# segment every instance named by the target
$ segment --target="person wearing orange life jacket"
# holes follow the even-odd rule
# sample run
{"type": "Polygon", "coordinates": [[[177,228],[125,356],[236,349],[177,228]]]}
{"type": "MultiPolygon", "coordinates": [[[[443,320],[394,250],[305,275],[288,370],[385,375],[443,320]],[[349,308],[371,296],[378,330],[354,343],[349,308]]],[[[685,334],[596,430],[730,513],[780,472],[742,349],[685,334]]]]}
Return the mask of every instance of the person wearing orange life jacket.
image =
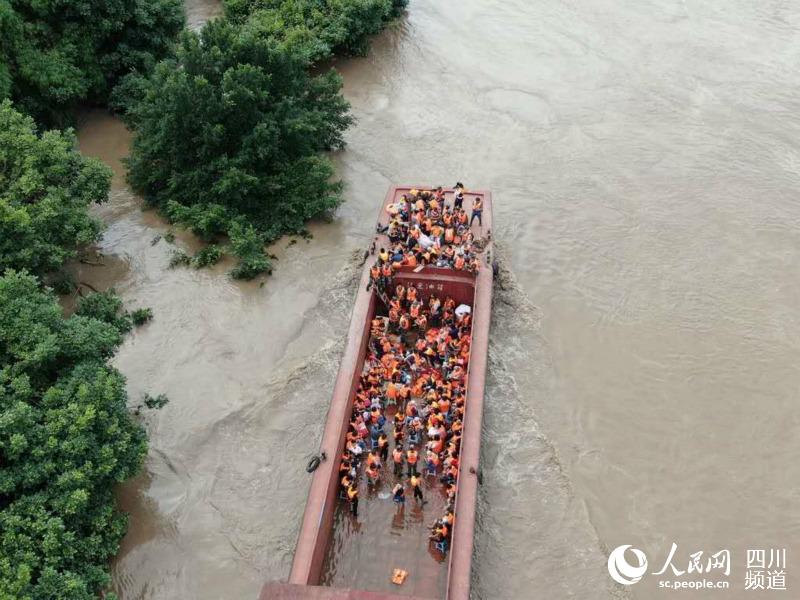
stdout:
{"type": "Polygon", "coordinates": [[[394,474],[398,477],[402,477],[403,461],[403,453],[399,446],[400,445],[396,445],[392,453],[392,455],[394,466],[394,474]]]}
{"type": "Polygon", "coordinates": [[[374,286],[379,287],[381,276],[381,271],[379,266],[377,262],[370,268],[370,280],[367,286],[367,292],[374,286]]]}
{"type": "Polygon", "coordinates": [[[438,520],[434,525],[430,536],[428,538],[437,543],[446,540],[449,530],[446,524],[442,520],[438,520]]]}
{"type": "Polygon", "coordinates": [[[380,468],[381,464],[379,456],[377,452],[373,450],[368,452],[367,461],[367,466],[375,466],[376,468],[380,468]]]}
{"type": "Polygon", "coordinates": [[[406,418],[412,417],[416,415],[417,411],[416,401],[412,399],[406,404],[405,413],[406,418]]]}
{"type": "Polygon", "coordinates": [[[434,471],[438,468],[440,460],[438,454],[429,449],[426,457],[427,467],[429,471],[434,471]]]}
{"type": "Polygon", "coordinates": [[[418,459],[418,454],[414,446],[411,446],[406,453],[406,459],[408,466],[408,475],[418,475],[416,466],[418,459]]]}
{"type": "Polygon", "coordinates": [[[409,331],[410,327],[410,321],[408,317],[403,313],[400,317],[399,324],[401,335],[405,334],[409,331]]]}
{"type": "Polygon", "coordinates": [[[351,484],[347,491],[347,495],[351,505],[351,510],[354,517],[358,517],[358,491],[357,487],[353,484],[351,484]]]}
{"type": "Polygon", "coordinates": [[[410,479],[410,483],[412,487],[415,500],[417,500],[424,503],[424,498],[421,489],[421,478],[418,476],[412,475],[410,479]]]}
{"type": "Polygon", "coordinates": [[[447,485],[446,489],[446,493],[449,500],[454,500],[457,493],[457,485],[454,483],[452,483],[447,485]]]}
{"type": "Polygon", "coordinates": [[[420,314],[421,304],[420,302],[416,301],[411,304],[410,311],[410,315],[412,319],[414,319],[418,318],[420,314]]]}
{"type": "Polygon", "coordinates": [[[396,329],[400,316],[400,312],[394,309],[390,309],[388,314],[389,324],[389,330],[393,332],[397,330],[396,329]]]}
{"type": "Polygon", "coordinates": [[[454,264],[454,268],[457,270],[463,270],[465,266],[465,260],[462,254],[457,254],[455,258],[454,264]]]}
{"type": "Polygon", "coordinates": [[[407,385],[403,384],[398,391],[398,396],[401,401],[406,402],[410,399],[411,395],[411,388],[407,385]]]}
{"type": "Polygon", "coordinates": [[[378,337],[383,334],[384,325],[384,321],[380,318],[376,318],[371,321],[371,333],[374,337],[378,337]]]}
{"type": "Polygon", "coordinates": [[[378,440],[378,448],[380,457],[382,462],[386,462],[388,459],[388,438],[385,433],[380,433],[378,440]]]}
{"type": "Polygon", "coordinates": [[[396,402],[398,395],[398,387],[395,383],[391,382],[386,386],[385,396],[389,401],[396,402]]]}
{"type": "Polygon", "coordinates": [[[417,290],[415,286],[413,285],[409,285],[406,295],[409,303],[410,304],[416,301],[417,299],[417,290]]]}

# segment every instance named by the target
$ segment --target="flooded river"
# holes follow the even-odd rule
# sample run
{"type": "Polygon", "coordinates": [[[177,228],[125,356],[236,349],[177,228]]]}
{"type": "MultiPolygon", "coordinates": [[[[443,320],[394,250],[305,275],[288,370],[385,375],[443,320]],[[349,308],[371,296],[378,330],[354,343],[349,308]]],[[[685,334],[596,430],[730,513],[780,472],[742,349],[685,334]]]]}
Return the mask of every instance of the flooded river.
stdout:
{"type": "MultiPolygon", "coordinates": [[[[168,269],[171,245],[161,238],[169,227],[128,191],[118,159],[127,153],[129,135],[118,121],[100,112],[88,114],[80,130],[81,149],[111,163],[116,172],[111,202],[100,211],[109,226],[100,248],[105,266],[81,265],[81,280],[116,287],[131,306],[152,306],[156,319],[130,337],[116,358],[135,400],[144,392],[167,393],[171,403],[147,419],[152,441],[145,474],[119,494],[132,523],[113,568],[114,586],[124,600],[255,598],[263,581],[287,577],[309,482],[303,466],[316,449],[351,309],[359,252],[368,242],[377,207],[390,182],[456,183],[492,189],[503,269],[496,292],[483,442],[484,471],[473,578],[474,597],[484,600],[523,598],[607,598],[623,594],[611,585],[604,563],[609,549],[625,543],[645,550],[655,572],[664,564],[672,542],[679,544],[674,563],[685,570],[690,552],[731,550],[731,590],[681,593],[697,598],[771,598],[744,589],[746,548],[787,548],[787,593],[800,595],[800,405],[800,202],[799,8],[789,0],[532,2],[525,0],[412,0],[406,19],[376,40],[369,57],[338,63],[358,123],[348,134],[348,148],[335,157],[348,199],[333,223],[312,225],[313,241],[278,242],[276,273],[263,282],[235,283],[226,276],[227,263],[210,270],[168,269]]],[[[629,590],[635,599],[668,597],[650,576],[629,590]]],[[[195,26],[218,8],[195,2],[188,8],[195,26]]],[[[180,232],[175,245],[192,250],[197,243],[180,232]]]]}

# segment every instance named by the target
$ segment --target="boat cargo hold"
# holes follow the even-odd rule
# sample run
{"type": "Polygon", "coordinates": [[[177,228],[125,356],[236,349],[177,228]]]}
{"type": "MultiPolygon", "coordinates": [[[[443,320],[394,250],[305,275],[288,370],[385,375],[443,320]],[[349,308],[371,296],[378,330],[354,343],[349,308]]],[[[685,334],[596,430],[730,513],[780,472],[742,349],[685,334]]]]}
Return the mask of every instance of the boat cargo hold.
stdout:
{"type": "Polygon", "coordinates": [[[387,193],[378,218],[375,237],[363,270],[320,447],[320,460],[313,476],[288,582],[270,582],[262,588],[260,600],[316,599],[387,600],[400,598],[468,600],[479,471],[480,442],[492,296],[492,203],[489,191],[402,186],[392,186],[387,193]],[[469,223],[474,208],[482,216],[469,223]]]}

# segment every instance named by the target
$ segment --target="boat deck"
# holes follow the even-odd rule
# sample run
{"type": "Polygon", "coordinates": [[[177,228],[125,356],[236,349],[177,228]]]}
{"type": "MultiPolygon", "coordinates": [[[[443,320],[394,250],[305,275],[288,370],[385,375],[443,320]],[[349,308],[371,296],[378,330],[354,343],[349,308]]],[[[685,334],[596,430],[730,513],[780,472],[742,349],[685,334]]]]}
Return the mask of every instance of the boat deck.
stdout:
{"type": "MultiPolygon", "coordinates": [[[[397,504],[392,499],[391,490],[398,481],[407,482],[407,477],[395,478],[391,464],[385,466],[381,480],[373,490],[363,478],[359,485],[360,502],[358,518],[352,517],[348,502],[340,501],[336,509],[332,538],[328,548],[320,584],[337,587],[354,587],[365,590],[390,592],[399,595],[427,598],[443,598],[447,582],[447,556],[436,550],[428,540],[431,523],[445,512],[446,497],[443,487],[436,477],[423,477],[422,489],[425,502],[422,506],[408,491],[405,504],[397,504]],[[409,572],[406,580],[401,586],[391,583],[392,572],[395,567],[409,572]]],[[[395,447],[390,427],[389,431],[390,447],[395,447]]]]}

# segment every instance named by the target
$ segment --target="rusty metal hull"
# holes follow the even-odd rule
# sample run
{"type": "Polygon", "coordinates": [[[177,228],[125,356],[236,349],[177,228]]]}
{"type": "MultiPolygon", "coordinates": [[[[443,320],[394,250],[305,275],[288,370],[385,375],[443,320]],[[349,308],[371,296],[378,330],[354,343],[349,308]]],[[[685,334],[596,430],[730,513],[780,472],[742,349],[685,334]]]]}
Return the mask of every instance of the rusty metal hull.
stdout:
{"type": "MultiPolygon", "coordinates": [[[[314,472],[288,583],[267,583],[262,590],[260,600],[285,600],[296,599],[319,600],[390,600],[410,596],[364,590],[335,588],[319,585],[327,548],[331,538],[338,491],[338,457],[343,451],[354,396],[365,357],[370,334],[370,322],[376,307],[376,293],[366,291],[371,263],[369,259],[364,266],[352,315],[346,345],[335,384],[320,448],[328,457],[314,472]]],[[[436,291],[472,305],[473,320],[471,357],[468,369],[464,423],[460,461],[461,465],[455,509],[456,521],[452,534],[445,600],[468,600],[469,592],[478,480],[480,444],[492,296],[492,245],[489,241],[481,255],[482,267],[477,275],[453,270],[427,267],[418,273],[406,268],[395,275],[396,279],[434,287],[436,291]]],[[[473,200],[480,195],[484,202],[483,224],[472,229],[476,237],[492,237],[492,195],[486,190],[472,190],[465,193],[464,209],[469,209],[473,200]]],[[[430,190],[429,186],[391,186],[378,215],[378,224],[384,225],[389,221],[385,207],[413,188],[430,190]]],[[[389,242],[384,235],[375,235],[376,247],[388,246],[389,242]]]]}

